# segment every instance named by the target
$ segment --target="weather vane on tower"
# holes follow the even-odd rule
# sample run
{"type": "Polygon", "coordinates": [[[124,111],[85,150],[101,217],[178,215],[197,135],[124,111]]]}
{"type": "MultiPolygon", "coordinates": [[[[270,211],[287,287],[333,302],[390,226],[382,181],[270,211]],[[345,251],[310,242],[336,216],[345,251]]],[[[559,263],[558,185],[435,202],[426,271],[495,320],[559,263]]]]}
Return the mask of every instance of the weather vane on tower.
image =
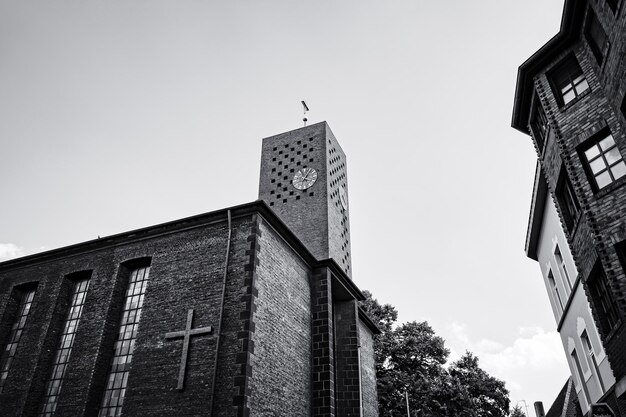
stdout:
{"type": "Polygon", "coordinates": [[[306,114],[309,110],[308,106],[307,105],[303,99],[301,102],[302,103],[304,116],[302,120],[303,120],[304,126],[305,127],[308,120],[306,116],[306,114]]]}

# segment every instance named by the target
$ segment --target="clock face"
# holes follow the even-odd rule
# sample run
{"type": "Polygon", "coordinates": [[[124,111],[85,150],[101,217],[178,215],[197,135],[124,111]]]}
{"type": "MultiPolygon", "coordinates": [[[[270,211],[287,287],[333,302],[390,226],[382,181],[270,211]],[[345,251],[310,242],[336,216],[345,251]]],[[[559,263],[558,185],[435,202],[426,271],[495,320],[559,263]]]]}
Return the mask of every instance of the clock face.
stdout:
{"type": "Polygon", "coordinates": [[[299,190],[304,190],[310,188],[315,182],[317,178],[317,172],[312,168],[304,168],[295,173],[293,178],[292,183],[295,188],[299,190]]]}
{"type": "Polygon", "coordinates": [[[344,210],[346,210],[348,209],[348,205],[347,194],[344,186],[342,185],[339,189],[339,195],[341,204],[344,210]]]}

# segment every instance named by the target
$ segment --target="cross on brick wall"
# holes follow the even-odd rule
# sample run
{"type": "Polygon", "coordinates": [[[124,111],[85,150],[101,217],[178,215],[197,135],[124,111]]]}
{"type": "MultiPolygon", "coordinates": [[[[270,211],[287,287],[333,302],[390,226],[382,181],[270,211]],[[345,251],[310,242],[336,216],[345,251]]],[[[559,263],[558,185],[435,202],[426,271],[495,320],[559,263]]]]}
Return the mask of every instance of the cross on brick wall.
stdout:
{"type": "Polygon", "coordinates": [[[195,336],[204,334],[208,334],[212,332],[212,327],[210,326],[192,329],[192,326],[194,310],[189,308],[188,312],[185,330],[179,331],[169,332],[165,334],[165,339],[183,338],[183,347],[181,357],[178,379],[177,390],[183,390],[186,371],[186,367],[189,349],[190,340],[191,336],[195,336]]]}

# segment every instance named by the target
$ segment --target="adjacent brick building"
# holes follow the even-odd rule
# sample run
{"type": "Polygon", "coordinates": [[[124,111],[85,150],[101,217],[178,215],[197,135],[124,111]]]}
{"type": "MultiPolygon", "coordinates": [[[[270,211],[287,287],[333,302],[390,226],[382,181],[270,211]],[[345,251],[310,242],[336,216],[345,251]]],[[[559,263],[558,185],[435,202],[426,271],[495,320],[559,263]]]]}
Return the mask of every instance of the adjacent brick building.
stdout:
{"type": "MultiPolygon", "coordinates": [[[[575,265],[570,269],[576,271],[575,283],[582,286],[616,382],[601,389],[599,397],[592,395],[586,407],[581,403],[582,410],[594,408],[593,403],[607,403],[617,415],[626,415],[626,328],[623,324],[626,310],[626,163],[624,159],[626,152],[626,19],[625,0],[566,0],[559,33],[521,65],[518,72],[512,123],[513,127],[531,136],[538,156],[539,171],[548,193],[556,204],[557,213],[575,265]]],[[[592,374],[582,371],[582,382],[574,376],[577,392],[581,392],[592,374]]]]}
{"type": "Polygon", "coordinates": [[[325,122],[264,140],[259,201],[0,263],[0,416],[84,416],[107,415],[140,416],[378,416],[372,339],[379,329],[356,304],[364,296],[351,279],[345,157],[325,122]]]}
{"type": "Polygon", "coordinates": [[[537,166],[526,245],[526,255],[538,262],[544,281],[571,374],[569,385],[576,400],[576,406],[584,412],[589,411],[591,404],[598,402],[610,387],[614,386],[615,380],[608,357],[604,349],[581,281],[554,203],[548,192],[548,188],[540,165],[537,166]]]}

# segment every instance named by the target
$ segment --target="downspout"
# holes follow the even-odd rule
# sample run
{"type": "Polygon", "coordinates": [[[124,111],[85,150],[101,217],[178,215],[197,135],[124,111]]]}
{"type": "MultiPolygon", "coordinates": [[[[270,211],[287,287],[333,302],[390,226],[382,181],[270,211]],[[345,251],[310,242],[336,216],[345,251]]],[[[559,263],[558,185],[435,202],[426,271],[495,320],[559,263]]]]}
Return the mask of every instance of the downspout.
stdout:
{"type": "Polygon", "coordinates": [[[221,334],[223,318],[223,314],[225,303],[225,297],[228,267],[231,243],[232,230],[231,211],[227,210],[228,224],[228,235],[225,255],[222,288],[221,303],[218,328],[216,332],[216,349],[214,359],[212,387],[211,404],[210,402],[209,410],[211,417],[213,414],[213,409],[215,393],[215,388],[217,376],[217,370],[219,353],[221,338],[221,334]]]}

